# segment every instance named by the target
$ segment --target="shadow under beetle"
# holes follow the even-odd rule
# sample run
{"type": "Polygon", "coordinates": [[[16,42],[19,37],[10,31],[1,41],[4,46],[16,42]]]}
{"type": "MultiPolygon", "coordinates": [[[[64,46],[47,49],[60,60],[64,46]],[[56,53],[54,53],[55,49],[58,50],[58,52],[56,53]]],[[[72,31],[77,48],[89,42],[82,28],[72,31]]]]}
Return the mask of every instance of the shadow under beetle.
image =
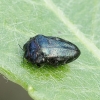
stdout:
{"type": "Polygon", "coordinates": [[[41,35],[37,35],[34,37],[30,38],[30,40],[25,43],[23,47],[24,52],[25,50],[24,57],[24,58],[28,60],[30,62],[37,65],[37,66],[41,66],[42,63],[46,63],[57,66],[58,65],[67,63],[71,62],[79,57],[80,53],[81,53],[80,51],[76,45],[70,42],[60,38],[56,37],[48,36],[41,35]]]}

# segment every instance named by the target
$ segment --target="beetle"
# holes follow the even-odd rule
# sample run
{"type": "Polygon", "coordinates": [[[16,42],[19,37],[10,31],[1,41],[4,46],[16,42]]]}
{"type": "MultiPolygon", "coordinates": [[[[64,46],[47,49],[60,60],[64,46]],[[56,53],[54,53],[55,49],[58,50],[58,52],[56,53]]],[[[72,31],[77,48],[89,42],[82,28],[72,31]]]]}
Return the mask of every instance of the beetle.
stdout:
{"type": "Polygon", "coordinates": [[[77,46],[74,44],[66,40],[56,37],[48,36],[40,35],[36,35],[36,36],[29,39],[29,41],[28,41],[24,44],[23,48],[24,52],[25,50],[23,58],[28,59],[26,60],[32,63],[32,64],[36,64],[37,66],[41,66],[41,64],[46,63],[57,66],[62,64],[69,63],[73,61],[78,58],[81,53],[77,46]]]}

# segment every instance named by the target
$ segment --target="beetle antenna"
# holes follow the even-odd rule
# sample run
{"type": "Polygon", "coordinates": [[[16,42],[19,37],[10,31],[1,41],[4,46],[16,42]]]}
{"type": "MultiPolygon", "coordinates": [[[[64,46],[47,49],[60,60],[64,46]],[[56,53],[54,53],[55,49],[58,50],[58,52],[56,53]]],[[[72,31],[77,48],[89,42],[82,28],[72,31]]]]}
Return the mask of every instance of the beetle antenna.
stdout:
{"type": "Polygon", "coordinates": [[[22,47],[18,44],[20,48],[24,51],[22,47]]]}
{"type": "MultiPolygon", "coordinates": [[[[22,47],[18,44],[20,48],[24,51],[22,47]]],[[[24,55],[23,57],[23,64],[24,62],[24,55]]]]}

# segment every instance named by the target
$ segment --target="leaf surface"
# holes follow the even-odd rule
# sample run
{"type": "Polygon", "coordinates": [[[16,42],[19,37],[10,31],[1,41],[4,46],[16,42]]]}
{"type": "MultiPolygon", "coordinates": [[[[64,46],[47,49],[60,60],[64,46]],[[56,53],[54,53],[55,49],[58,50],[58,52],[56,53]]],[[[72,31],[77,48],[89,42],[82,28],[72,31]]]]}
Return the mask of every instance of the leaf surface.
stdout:
{"type": "Polygon", "coordinates": [[[100,40],[100,17],[99,19],[100,13],[100,1],[98,0],[42,0],[21,0],[23,1],[17,0],[16,1],[10,0],[1,0],[0,3],[0,59],[0,73],[7,77],[10,80],[20,85],[27,90],[30,96],[35,100],[91,100],[100,100],[100,40]],[[81,55],[78,59],[71,63],[60,66],[56,68],[56,67],[45,65],[40,68],[25,61],[25,59],[23,63],[23,55],[24,53],[19,46],[19,44],[22,48],[24,44],[28,41],[30,37],[33,37],[38,34],[41,34],[49,36],[56,36],[64,39],[70,41],[75,44],[79,47],[81,51],[81,55]]]}

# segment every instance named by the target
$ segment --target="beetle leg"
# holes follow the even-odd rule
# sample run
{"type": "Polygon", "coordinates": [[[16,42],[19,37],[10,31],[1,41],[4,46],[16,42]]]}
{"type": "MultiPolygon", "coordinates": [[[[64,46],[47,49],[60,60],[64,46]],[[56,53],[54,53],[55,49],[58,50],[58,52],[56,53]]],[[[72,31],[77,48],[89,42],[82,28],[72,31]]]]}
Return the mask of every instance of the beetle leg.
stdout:
{"type": "Polygon", "coordinates": [[[36,64],[40,69],[41,65],[40,63],[39,63],[36,64]]]}
{"type": "Polygon", "coordinates": [[[59,64],[58,60],[54,59],[50,59],[52,60],[49,60],[49,62],[51,65],[58,66],[58,62],[59,64]]]}

